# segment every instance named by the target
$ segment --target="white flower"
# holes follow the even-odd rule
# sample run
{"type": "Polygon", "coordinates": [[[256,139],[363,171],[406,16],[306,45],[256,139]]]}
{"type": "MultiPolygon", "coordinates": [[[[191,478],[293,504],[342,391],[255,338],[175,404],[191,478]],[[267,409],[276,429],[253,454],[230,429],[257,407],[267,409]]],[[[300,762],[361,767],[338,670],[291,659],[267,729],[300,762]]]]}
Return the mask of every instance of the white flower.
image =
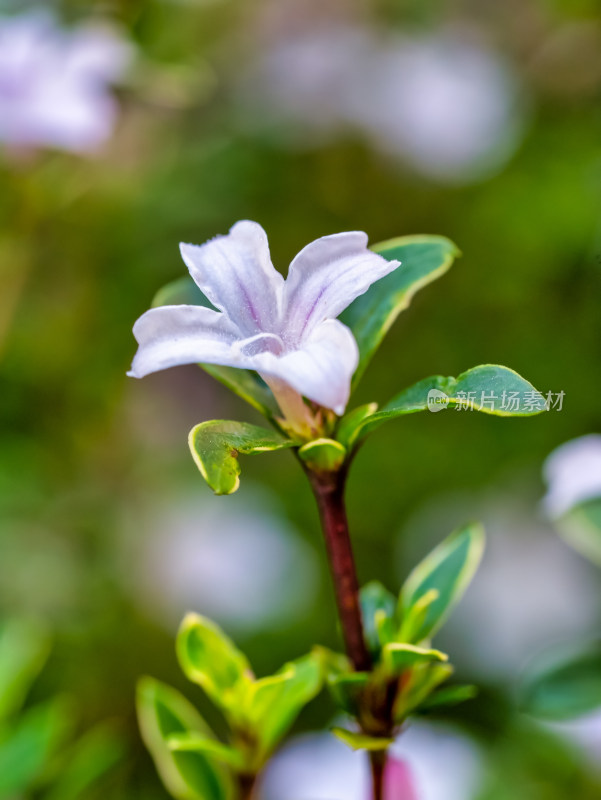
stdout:
{"type": "Polygon", "coordinates": [[[547,459],[544,466],[544,474],[548,487],[548,492],[543,501],[549,516],[558,517],[582,502],[601,496],[601,434],[591,434],[577,438],[558,447],[547,459]]]}
{"type": "Polygon", "coordinates": [[[176,365],[201,362],[256,370],[272,389],[287,420],[298,428],[307,418],[302,396],[341,415],[349,399],[351,377],[358,364],[358,348],[351,331],[335,318],[373,283],[396,268],[400,262],[386,260],[367,249],[367,235],[361,232],[340,233],[320,238],[306,246],[293,260],[286,281],[271,264],[266,233],[256,222],[242,221],[235,224],[228,235],[218,237],[201,246],[181,244],[181,253],[194,281],[218,311],[193,305],[166,306],[149,310],[134,324],[134,334],[140,346],[128,375],[139,377],[176,365]]]}
{"type": "Polygon", "coordinates": [[[51,15],[40,11],[0,19],[0,140],[12,147],[22,149],[49,147],[78,152],[92,151],[104,142],[112,132],[118,108],[107,87],[124,70],[131,53],[131,48],[110,29],[96,26],[81,27],[68,31],[60,27],[51,15]]]}

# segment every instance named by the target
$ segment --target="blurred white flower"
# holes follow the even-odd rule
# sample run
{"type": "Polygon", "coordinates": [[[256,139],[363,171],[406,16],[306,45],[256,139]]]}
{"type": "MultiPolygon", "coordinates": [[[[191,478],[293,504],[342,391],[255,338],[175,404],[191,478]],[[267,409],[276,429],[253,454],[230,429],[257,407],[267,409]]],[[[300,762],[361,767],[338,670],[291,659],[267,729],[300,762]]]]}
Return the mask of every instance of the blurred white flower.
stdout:
{"type": "Polygon", "coordinates": [[[483,776],[482,765],[482,755],[477,745],[470,739],[452,727],[437,723],[428,723],[416,721],[411,723],[405,732],[401,734],[391,749],[391,754],[408,765],[414,783],[416,800],[470,800],[475,797],[483,776]]]}
{"type": "Polygon", "coordinates": [[[375,53],[371,70],[357,75],[357,85],[349,99],[348,116],[364,129],[382,151],[405,156],[417,170],[434,178],[451,181],[479,177],[501,166],[515,150],[517,129],[516,89],[505,65],[494,53],[471,42],[448,36],[434,36],[420,39],[401,39],[375,53]]]}
{"type": "Polygon", "coordinates": [[[260,785],[259,800],[365,800],[369,785],[369,773],[365,753],[354,752],[330,733],[300,735],[288,743],[273,757],[267,767],[260,785]]]}
{"type": "MultiPolygon", "coordinates": [[[[311,734],[298,737],[285,746],[270,762],[260,789],[260,800],[366,800],[369,796],[370,777],[366,753],[352,751],[331,734],[311,734]]],[[[479,751],[471,741],[450,727],[416,722],[410,725],[393,746],[391,753],[398,765],[404,765],[401,787],[397,780],[394,790],[388,792],[387,800],[470,800],[475,794],[481,779],[479,751]]]]}
{"type": "Polygon", "coordinates": [[[70,30],[60,27],[51,15],[41,10],[0,19],[0,141],[17,150],[26,150],[46,147],[78,152],[88,152],[96,149],[112,134],[118,107],[109,90],[109,85],[122,74],[131,56],[131,47],[111,29],[94,25],[81,26],[70,30]]]}
{"type": "Polygon", "coordinates": [[[601,434],[590,434],[570,441],[557,448],[547,459],[544,466],[544,476],[548,486],[548,491],[543,504],[550,516],[558,517],[582,502],[601,496],[601,434]]]}
{"type": "Polygon", "coordinates": [[[359,29],[342,28],[334,30],[315,31],[310,34],[277,41],[263,51],[255,70],[243,78],[244,85],[241,99],[250,98],[250,111],[255,116],[257,103],[266,107],[277,117],[289,118],[296,124],[295,128],[299,138],[307,133],[334,130],[345,125],[345,99],[355,80],[355,63],[365,65],[370,58],[373,44],[366,31],[359,29]]]}
{"type": "Polygon", "coordinates": [[[245,94],[250,87],[253,105],[258,101],[278,116],[294,120],[296,138],[311,131],[332,132],[353,128],[363,133],[377,149],[409,162],[421,173],[442,181],[467,181],[481,177],[502,166],[515,150],[524,126],[523,111],[519,102],[517,86],[510,70],[498,55],[489,48],[454,34],[443,34],[420,37],[379,36],[367,29],[339,28],[281,41],[265,52],[255,75],[245,82],[245,94]]]}
{"type": "Polygon", "coordinates": [[[280,513],[276,500],[268,493],[247,486],[245,492],[231,497],[225,504],[214,500],[207,506],[195,496],[179,496],[167,508],[153,512],[152,524],[133,543],[133,550],[127,554],[127,584],[132,587],[141,606],[161,619],[171,631],[187,611],[194,610],[213,619],[233,632],[282,628],[293,623],[310,611],[316,594],[319,575],[313,550],[300,537],[280,513]]]}

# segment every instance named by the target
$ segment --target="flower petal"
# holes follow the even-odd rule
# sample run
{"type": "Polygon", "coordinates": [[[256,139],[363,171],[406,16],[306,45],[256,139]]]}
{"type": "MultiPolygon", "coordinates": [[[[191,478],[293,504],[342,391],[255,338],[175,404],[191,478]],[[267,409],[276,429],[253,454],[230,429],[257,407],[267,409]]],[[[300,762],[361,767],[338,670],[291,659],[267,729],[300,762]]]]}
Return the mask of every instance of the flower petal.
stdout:
{"type": "Polygon", "coordinates": [[[238,331],[225,315],[204,307],[188,305],[164,306],[147,311],[136,321],[133,330],[139,346],[128,375],[138,378],[169,367],[185,364],[201,362],[231,366],[245,366],[242,359],[231,347],[238,337],[238,331]]]}
{"type": "Polygon", "coordinates": [[[285,309],[286,331],[291,341],[296,341],[325,319],[337,317],[350,303],[369,288],[371,284],[393,271],[401,262],[387,260],[367,249],[367,235],[362,232],[346,232],[319,238],[302,249],[291,263],[285,286],[285,309]]]}
{"type": "Polygon", "coordinates": [[[185,244],[180,245],[181,253],[193,279],[214,306],[226,313],[246,337],[262,331],[276,332],[281,313],[284,280],[271,263],[267,237],[262,227],[254,222],[242,221],[235,224],[228,235],[219,236],[200,246],[185,244]]]}
{"type": "Polygon", "coordinates": [[[270,353],[262,353],[253,357],[253,368],[262,373],[280,378],[310,400],[333,410],[339,415],[343,413],[349,398],[351,377],[358,364],[358,347],[350,330],[337,320],[326,320],[317,326],[307,338],[301,348],[278,357],[270,353]]]}

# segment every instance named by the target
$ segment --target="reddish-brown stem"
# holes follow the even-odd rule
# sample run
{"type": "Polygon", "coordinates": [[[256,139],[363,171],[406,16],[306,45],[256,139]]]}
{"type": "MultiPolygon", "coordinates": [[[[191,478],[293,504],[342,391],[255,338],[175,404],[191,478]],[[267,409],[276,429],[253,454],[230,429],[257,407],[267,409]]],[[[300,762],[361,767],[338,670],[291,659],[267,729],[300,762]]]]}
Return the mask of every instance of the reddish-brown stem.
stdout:
{"type": "Polygon", "coordinates": [[[309,471],[308,475],[317,501],[326,545],[346,651],[356,671],[369,671],[372,665],[370,656],[365,642],[359,598],[359,587],[349,533],[344,498],[345,475],[343,471],[328,473],[317,473],[309,471]]]}
{"type": "Polygon", "coordinates": [[[387,754],[385,750],[370,751],[370,761],[373,790],[373,800],[384,800],[384,777],[386,764],[387,754]]]}
{"type": "MultiPolygon", "coordinates": [[[[317,501],[325,540],[346,651],[356,671],[369,671],[372,667],[372,661],[366,644],[359,598],[359,587],[349,532],[344,497],[346,474],[345,470],[329,473],[318,473],[306,470],[317,501]]],[[[384,775],[387,755],[385,751],[375,751],[370,753],[370,758],[373,789],[373,800],[384,800],[384,775]]]]}
{"type": "Polygon", "coordinates": [[[240,800],[252,800],[256,781],[256,775],[240,774],[239,776],[240,800]]]}

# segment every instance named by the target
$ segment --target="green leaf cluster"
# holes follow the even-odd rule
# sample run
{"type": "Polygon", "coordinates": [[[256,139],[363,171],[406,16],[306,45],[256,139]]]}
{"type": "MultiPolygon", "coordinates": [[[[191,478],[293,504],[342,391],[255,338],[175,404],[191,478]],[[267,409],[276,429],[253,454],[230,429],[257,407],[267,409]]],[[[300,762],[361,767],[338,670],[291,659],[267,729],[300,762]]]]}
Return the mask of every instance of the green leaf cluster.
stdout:
{"type": "Polygon", "coordinates": [[[73,735],[76,721],[71,703],[65,696],[56,696],[28,707],[26,701],[31,689],[46,661],[50,651],[50,638],[46,630],[38,624],[27,620],[13,619],[5,622],[0,630],[0,797],[12,798],[30,796],[33,791],[44,800],[80,800],[86,793],[122,756],[123,748],[121,739],[110,724],[99,724],[81,736],[73,735]]]}
{"type": "Polygon", "coordinates": [[[353,672],[348,669],[331,669],[328,678],[329,687],[339,707],[359,721],[361,734],[336,728],[335,732],[344,742],[357,749],[380,749],[388,746],[396,729],[411,715],[437,707],[463,701],[473,696],[474,688],[470,686],[455,686],[443,689],[438,688],[453,672],[446,654],[431,647],[430,641],[462,597],[479,564],[484,549],[484,533],[480,525],[472,523],[460,528],[441,543],[412,571],[396,597],[378,582],[369,583],[361,590],[361,603],[367,644],[374,663],[372,672],[353,672]]]}
{"type": "MultiPolygon", "coordinates": [[[[199,424],[190,432],[189,443],[193,457],[203,477],[216,494],[230,494],[238,489],[240,472],[239,455],[293,448],[307,469],[317,473],[340,470],[350,460],[365,437],[383,423],[404,415],[432,408],[432,393],[444,407],[469,409],[499,416],[531,416],[545,411],[545,400],[531,384],[512,370],[502,366],[484,365],[468,370],[457,377],[431,376],[400,392],[380,409],[374,402],[352,410],[333,423],[328,419],[312,441],[295,441],[280,418],[276,401],[267,385],[252,371],[202,364],[205,370],[267,417],[275,430],[240,422],[217,420],[199,424]]],[[[352,382],[355,387],[388,331],[402,310],[407,308],[416,292],[446,272],[460,252],[451,241],[441,236],[420,235],[396,238],[376,245],[372,249],[389,260],[398,259],[402,265],[372,286],[343,312],[341,319],[351,329],[359,347],[360,361],[352,382]]],[[[190,278],[186,277],[173,282],[159,291],[152,305],[181,304],[211,305],[190,278]]]]}
{"type": "Polygon", "coordinates": [[[138,717],[143,738],[154,759],[158,771],[168,791],[178,800],[227,800],[238,797],[240,780],[257,774],[292,725],[302,709],[322,688],[324,677],[324,655],[318,650],[285,665],[272,676],[256,679],[246,657],[214,623],[199,615],[190,614],[183,620],[177,639],[176,649],[179,662],[188,679],[199,686],[222,714],[228,729],[227,740],[222,740],[214,733],[198,712],[180,693],[156,680],[146,677],[139,682],[137,701],[138,717]]]}

